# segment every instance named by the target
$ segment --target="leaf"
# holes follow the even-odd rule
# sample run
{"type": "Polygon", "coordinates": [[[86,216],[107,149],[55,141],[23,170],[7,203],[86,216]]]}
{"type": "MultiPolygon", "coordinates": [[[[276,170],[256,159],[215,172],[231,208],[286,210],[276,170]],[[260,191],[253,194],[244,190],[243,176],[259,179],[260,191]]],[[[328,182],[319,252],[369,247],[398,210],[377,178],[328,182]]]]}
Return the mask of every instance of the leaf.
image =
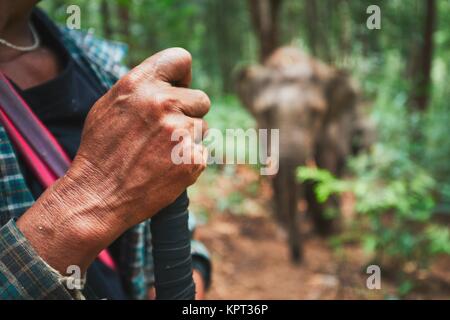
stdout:
{"type": "Polygon", "coordinates": [[[411,292],[414,286],[413,282],[409,280],[406,280],[402,281],[397,290],[398,294],[401,296],[405,296],[411,292]]]}

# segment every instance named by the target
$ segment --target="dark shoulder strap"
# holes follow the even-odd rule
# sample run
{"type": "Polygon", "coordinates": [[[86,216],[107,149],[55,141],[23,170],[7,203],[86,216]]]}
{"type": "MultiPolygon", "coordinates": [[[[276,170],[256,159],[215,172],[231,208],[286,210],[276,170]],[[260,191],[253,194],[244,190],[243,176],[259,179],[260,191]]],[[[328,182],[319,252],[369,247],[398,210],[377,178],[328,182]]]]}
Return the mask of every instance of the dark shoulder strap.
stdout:
{"type": "Polygon", "coordinates": [[[70,159],[53,136],[32,111],[28,105],[18,94],[12,86],[8,79],[0,72],[0,105],[3,111],[11,121],[20,133],[27,141],[40,158],[46,163],[51,171],[58,177],[63,176],[67,170],[70,164],[70,159]]]}

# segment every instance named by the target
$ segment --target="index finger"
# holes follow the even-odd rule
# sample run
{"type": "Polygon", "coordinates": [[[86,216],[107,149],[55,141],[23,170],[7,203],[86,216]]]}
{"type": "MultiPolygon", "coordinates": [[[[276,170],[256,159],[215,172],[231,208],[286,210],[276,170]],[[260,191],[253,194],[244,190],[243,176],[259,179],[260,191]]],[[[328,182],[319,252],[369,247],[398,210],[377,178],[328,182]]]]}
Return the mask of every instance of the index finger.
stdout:
{"type": "Polygon", "coordinates": [[[183,87],[189,87],[192,77],[191,69],[192,61],[192,56],[188,51],[182,48],[169,48],[153,55],[145,60],[132,71],[134,71],[143,74],[145,78],[149,78],[153,80],[159,80],[171,84],[172,86],[183,87]]]}

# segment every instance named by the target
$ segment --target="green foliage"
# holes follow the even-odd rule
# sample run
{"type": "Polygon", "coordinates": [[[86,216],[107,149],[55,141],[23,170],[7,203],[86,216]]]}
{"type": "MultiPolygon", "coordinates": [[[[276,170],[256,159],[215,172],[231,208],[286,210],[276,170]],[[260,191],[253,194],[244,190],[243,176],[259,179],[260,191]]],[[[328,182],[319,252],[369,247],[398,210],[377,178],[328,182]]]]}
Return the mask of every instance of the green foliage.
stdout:
{"type": "Polygon", "coordinates": [[[224,131],[228,128],[241,128],[245,130],[250,128],[254,128],[256,124],[254,118],[250,114],[241,104],[237,97],[232,95],[228,95],[218,98],[212,99],[212,103],[211,112],[207,114],[206,119],[211,127],[224,131]]]}
{"type": "Polygon", "coordinates": [[[433,210],[435,203],[433,196],[436,184],[432,177],[422,168],[404,158],[393,150],[388,150],[380,145],[375,145],[370,152],[354,159],[351,164],[355,177],[351,179],[343,180],[337,178],[325,170],[302,167],[298,169],[298,179],[303,182],[308,180],[317,182],[315,191],[319,201],[323,202],[327,200],[330,195],[351,192],[355,195],[356,203],[355,210],[359,214],[355,222],[353,235],[359,240],[365,251],[369,254],[375,254],[375,259],[387,267],[403,269],[408,262],[416,263],[418,267],[426,267],[431,258],[439,254],[450,254],[450,231],[448,227],[440,226],[433,222],[433,210]]]}
{"type": "Polygon", "coordinates": [[[297,175],[298,179],[302,182],[309,181],[314,181],[318,183],[315,188],[316,195],[317,199],[320,203],[324,203],[331,195],[336,193],[340,194],[344,192],[349,190],[351,187],[347,181],[341,180],[336,179],[329,171],[317,168],[305,167],[299,167],[297,171],[297,175]]]}
{"type": "MultiPolygon", "coordinates": [[[[247,9],[246,1],[236,0],[219,1],[215,0],[122,0],[118,1],[98,0],[80,0],[75,3],[81,8],[81,26],[83,30],[90,30],[94,35],[124,42],[129,45],[129,55],[127,63],[131,67],[139,63],[154,53],[169,47],[182,47],[190,51],[193,57],[193,87],[199,87],[211,95],[216,96],[233,93],[234,89],[234,73],[239,66],[255,61],[257,55],[255,42],[247,9]]],[[[64,0],[57,1],[41,1],[40,6],[46,10],[50,16],[63,25],[67,19],[66,8],[74,1],[64,0]]]]}
{"type": "MultiPolygon", "coordinates": [[[[439,225],[435,218],[436,205],[448,199],[450,141],[443,133],[448,131],[448,103],[441,100],[439,90],[444,83],[437,82],[434,101],[427,113],[419,114],[408,110],[406,95],[407,86],[394,70],[400,67],[398,55],[394,54],[387,59],[386,68],[393,72],[379,71],[383,78],[378,78],[377,94],[372,115],[378,127],[378,141],[367,151],[349,161],[351,178],[339,179],[326,170],[303,167],[298,168],[298,179],[303,182],[308,180],[316,182],[315,192],[318,200],[324,203],[331,195],[351,192],[356,198],[355,210],[358,214],[351,231],[351,240],[359,240],[363,249],[384,267],[398,270],[399,278],[398,294],[404,295],[412,291],[415,272],[426,267],[435,256],[442,254],[450,255],[450,227],[443,225],[439,225]],[[422,134],[418,140],[415,134],[419,129],[422,134]],[[410,271],[412,264],[414,272],[410,271]]],[[[350,239],[345,234],[342,239],[350,239]]]]}
{"type": "Polygon", "coordinates": [[[335,239],[335,245],[349,240],[358,240],[365,252],[385,268],[390,268],[397,272],[398,285],[397,290],[400,296],[406,295],[414,289],[414,279],[417,271],[426,267],[435,256],[443,254],[450,255],[450,228],[446,225],[439,224],[435,214],[438,207],[450,203],[449,185],[450,181],[450,141],[448,137],[448,129],[450,110],[448,85],[450,65],[438,55],[434,62],[432,100],[426,112],[415,112],[408,104],[408,94],[410,87],[408,79],[402,76],[406,67],[401,47],[396,50],[385,50],[384,56],[372,55],[353,66],[354,74],[359,78],[366,95],[374,101],[370,116],[377,126],[377,142],[367,151],[350,160],[348,164],[350,177],[339,179],[325,170],[304,167],[298,168],[298,180],[303,181],[309,180],[316,182],[315,192],[318,200],[324,203],[331,195],[351,192],[355,197],[356,201],[354,210],[358,213],[351,229],[339,237],[341,241],[335,239]]]}

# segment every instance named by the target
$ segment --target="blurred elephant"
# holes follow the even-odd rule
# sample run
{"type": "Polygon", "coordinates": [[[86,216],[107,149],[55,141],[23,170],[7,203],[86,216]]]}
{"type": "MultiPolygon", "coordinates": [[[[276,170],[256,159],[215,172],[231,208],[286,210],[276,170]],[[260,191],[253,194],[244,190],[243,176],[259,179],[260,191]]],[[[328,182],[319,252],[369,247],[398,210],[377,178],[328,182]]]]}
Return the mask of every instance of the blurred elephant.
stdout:
{"type": "Polygon", "coordinates": [[[333,229],[332,220],[323,216],[326,208],[338,208],[338,199],[331,199],[325,204],[318,203],[313,192],[313,185],[308,183],[300,185],[296,182],[295,169],[301,165],[316,165],[321,168],[326,168],[338,176],[342,176],[346,158],[359,147],[352,144],[363,129],[362,118],[357,111],[358,94],[354,84],[347,73],[325,64],[292,47],[282,47],[274,52],[263,65],[251,66],[244,69],[239,73],[237,84],[238,93],[244,104],[256,118],[259,129],[279,129],[280,142],[279,151],[279,170],[273,181],[276,217],[287,228],[292,259],[296,262],[302,259],[301,239],[297,221],[297,212],[299,196],[305,199],[317,232],[321,234],[328,234],[333,229]]]}

